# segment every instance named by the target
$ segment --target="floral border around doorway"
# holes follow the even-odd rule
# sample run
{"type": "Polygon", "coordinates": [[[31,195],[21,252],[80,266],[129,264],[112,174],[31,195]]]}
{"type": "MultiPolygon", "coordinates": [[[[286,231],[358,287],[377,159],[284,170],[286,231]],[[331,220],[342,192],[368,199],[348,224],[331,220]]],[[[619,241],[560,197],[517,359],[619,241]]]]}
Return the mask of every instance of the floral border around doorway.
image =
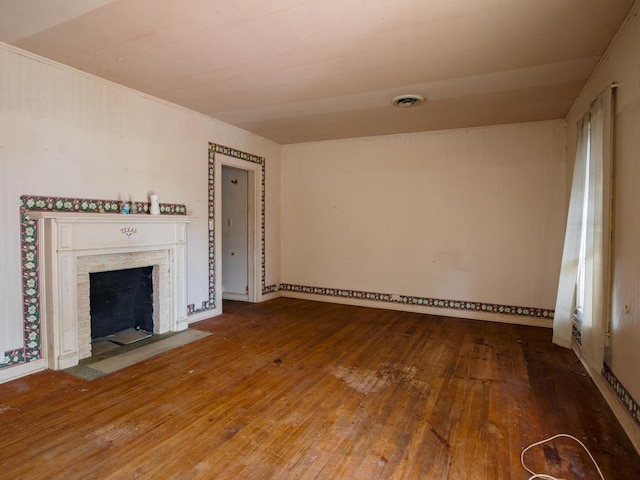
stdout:
{"type": "Polygon", "coordinates": [[[188,314],[191,315],[214,309],[217,305],[215,286],[216,282],[215,263],[216,263],[215,252],[215,180],[216,154],[220,154],[261,165],[260,223],[261,227],[261,290],[263,295],[279,291],[278,285],[266,286],[266,255],[265,200],[266,196],[265,169],[265,158],[225,146],[209,142],[208,151],[208,278],[208,299],[204,301],[197,307],[193,304],[188,304],[188,314]]]}

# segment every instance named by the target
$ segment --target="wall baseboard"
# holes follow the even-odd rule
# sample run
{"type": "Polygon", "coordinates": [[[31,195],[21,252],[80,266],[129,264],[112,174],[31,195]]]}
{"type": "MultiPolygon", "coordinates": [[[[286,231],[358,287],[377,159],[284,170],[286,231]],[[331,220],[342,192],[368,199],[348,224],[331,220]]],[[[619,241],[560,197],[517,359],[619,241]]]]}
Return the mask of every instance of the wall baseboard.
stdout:
{"type": "Polygon", "coordinates": [[[594,383],[613,412],[616,418],[629,438],[637,452],[640,454],[640,426],[634,420],[626,409],[621,403],[621,401],[605,378],[601,374],[590,367],[587,362],[581,359],[581,362],[594,383]]]}
{"type": "Polygon", "coordinates": [[[45,359],[40,359],[35,361],[16,365],[0,370],[0,383],[4,383],[35,373],[48,369],[47,368],[45,359]]]}

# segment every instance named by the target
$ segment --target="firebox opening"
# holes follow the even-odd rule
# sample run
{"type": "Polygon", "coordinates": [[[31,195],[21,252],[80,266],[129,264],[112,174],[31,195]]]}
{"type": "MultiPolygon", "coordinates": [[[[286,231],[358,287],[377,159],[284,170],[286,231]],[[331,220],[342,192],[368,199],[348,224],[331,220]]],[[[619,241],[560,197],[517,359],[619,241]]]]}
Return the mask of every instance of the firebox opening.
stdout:
{"type": "MultiPolygon", "coordinates": [[[[90,304],[91,340],[110,339],[123,332],[136,331],[150,335],[153,331],[153,266],[102,272],[90,273],[90,304]]],[[[146,336],[134,335],[135,339],[142,339],[146,336]]],[[[116,344],[121,342],[113,340],[116,344]]]]}

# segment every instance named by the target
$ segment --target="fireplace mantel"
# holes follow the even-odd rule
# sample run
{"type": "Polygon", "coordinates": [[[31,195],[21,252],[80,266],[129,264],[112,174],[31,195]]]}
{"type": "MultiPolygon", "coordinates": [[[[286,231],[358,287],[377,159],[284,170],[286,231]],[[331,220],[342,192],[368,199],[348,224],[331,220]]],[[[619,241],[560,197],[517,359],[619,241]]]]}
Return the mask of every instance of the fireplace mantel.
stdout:
{"type": "Polygon", "coordinates": [[[85,325],[89,312],[88,273],[143,266],[157,267],[154,279],[154,333],[184,330],[188,326],[186,291],[186,228],[191,218],[180,215],[165,215],[53,212],[31,211],[28,215],[40,223],[39,235],[41,262],[44,275],[41,275],[43,297],[42,301],[43,327],[47,339],[45,356],[48,368],[62,369],[77,365],[80,359],[90,356],[90,328],[85,325]]]}

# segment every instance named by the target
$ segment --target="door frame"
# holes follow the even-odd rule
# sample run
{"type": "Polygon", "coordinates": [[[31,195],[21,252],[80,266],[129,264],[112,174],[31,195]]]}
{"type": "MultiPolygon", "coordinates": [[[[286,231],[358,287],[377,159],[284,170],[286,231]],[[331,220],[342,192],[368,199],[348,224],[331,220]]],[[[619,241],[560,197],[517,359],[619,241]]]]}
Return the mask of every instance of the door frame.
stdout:
{"type": "MultiPolygon", "coordinates": [[[[259,279],[261,266],[260,261],[260,218],[261,180],[262,166],[257,164],[218,153],[216,157],[215,172],[215,191],[220,193],[216,195],[215,216],[215,232],[221,232],[217,236],[219,240],[216,244],[215,255],[217,259],[222,259],[222,188],[222,166],[228,166],[247,171],[248,177],[248,209],[247,213],[248,223],[247,261],[248,271],[248,293],[247,297],[249,302],[255,303],[260,301],[261,291],[259,279]]],[[[216,291],[220,292],[221,303],[223,301],[222,294],[222,261],[216,261],[216,291]]]]}

